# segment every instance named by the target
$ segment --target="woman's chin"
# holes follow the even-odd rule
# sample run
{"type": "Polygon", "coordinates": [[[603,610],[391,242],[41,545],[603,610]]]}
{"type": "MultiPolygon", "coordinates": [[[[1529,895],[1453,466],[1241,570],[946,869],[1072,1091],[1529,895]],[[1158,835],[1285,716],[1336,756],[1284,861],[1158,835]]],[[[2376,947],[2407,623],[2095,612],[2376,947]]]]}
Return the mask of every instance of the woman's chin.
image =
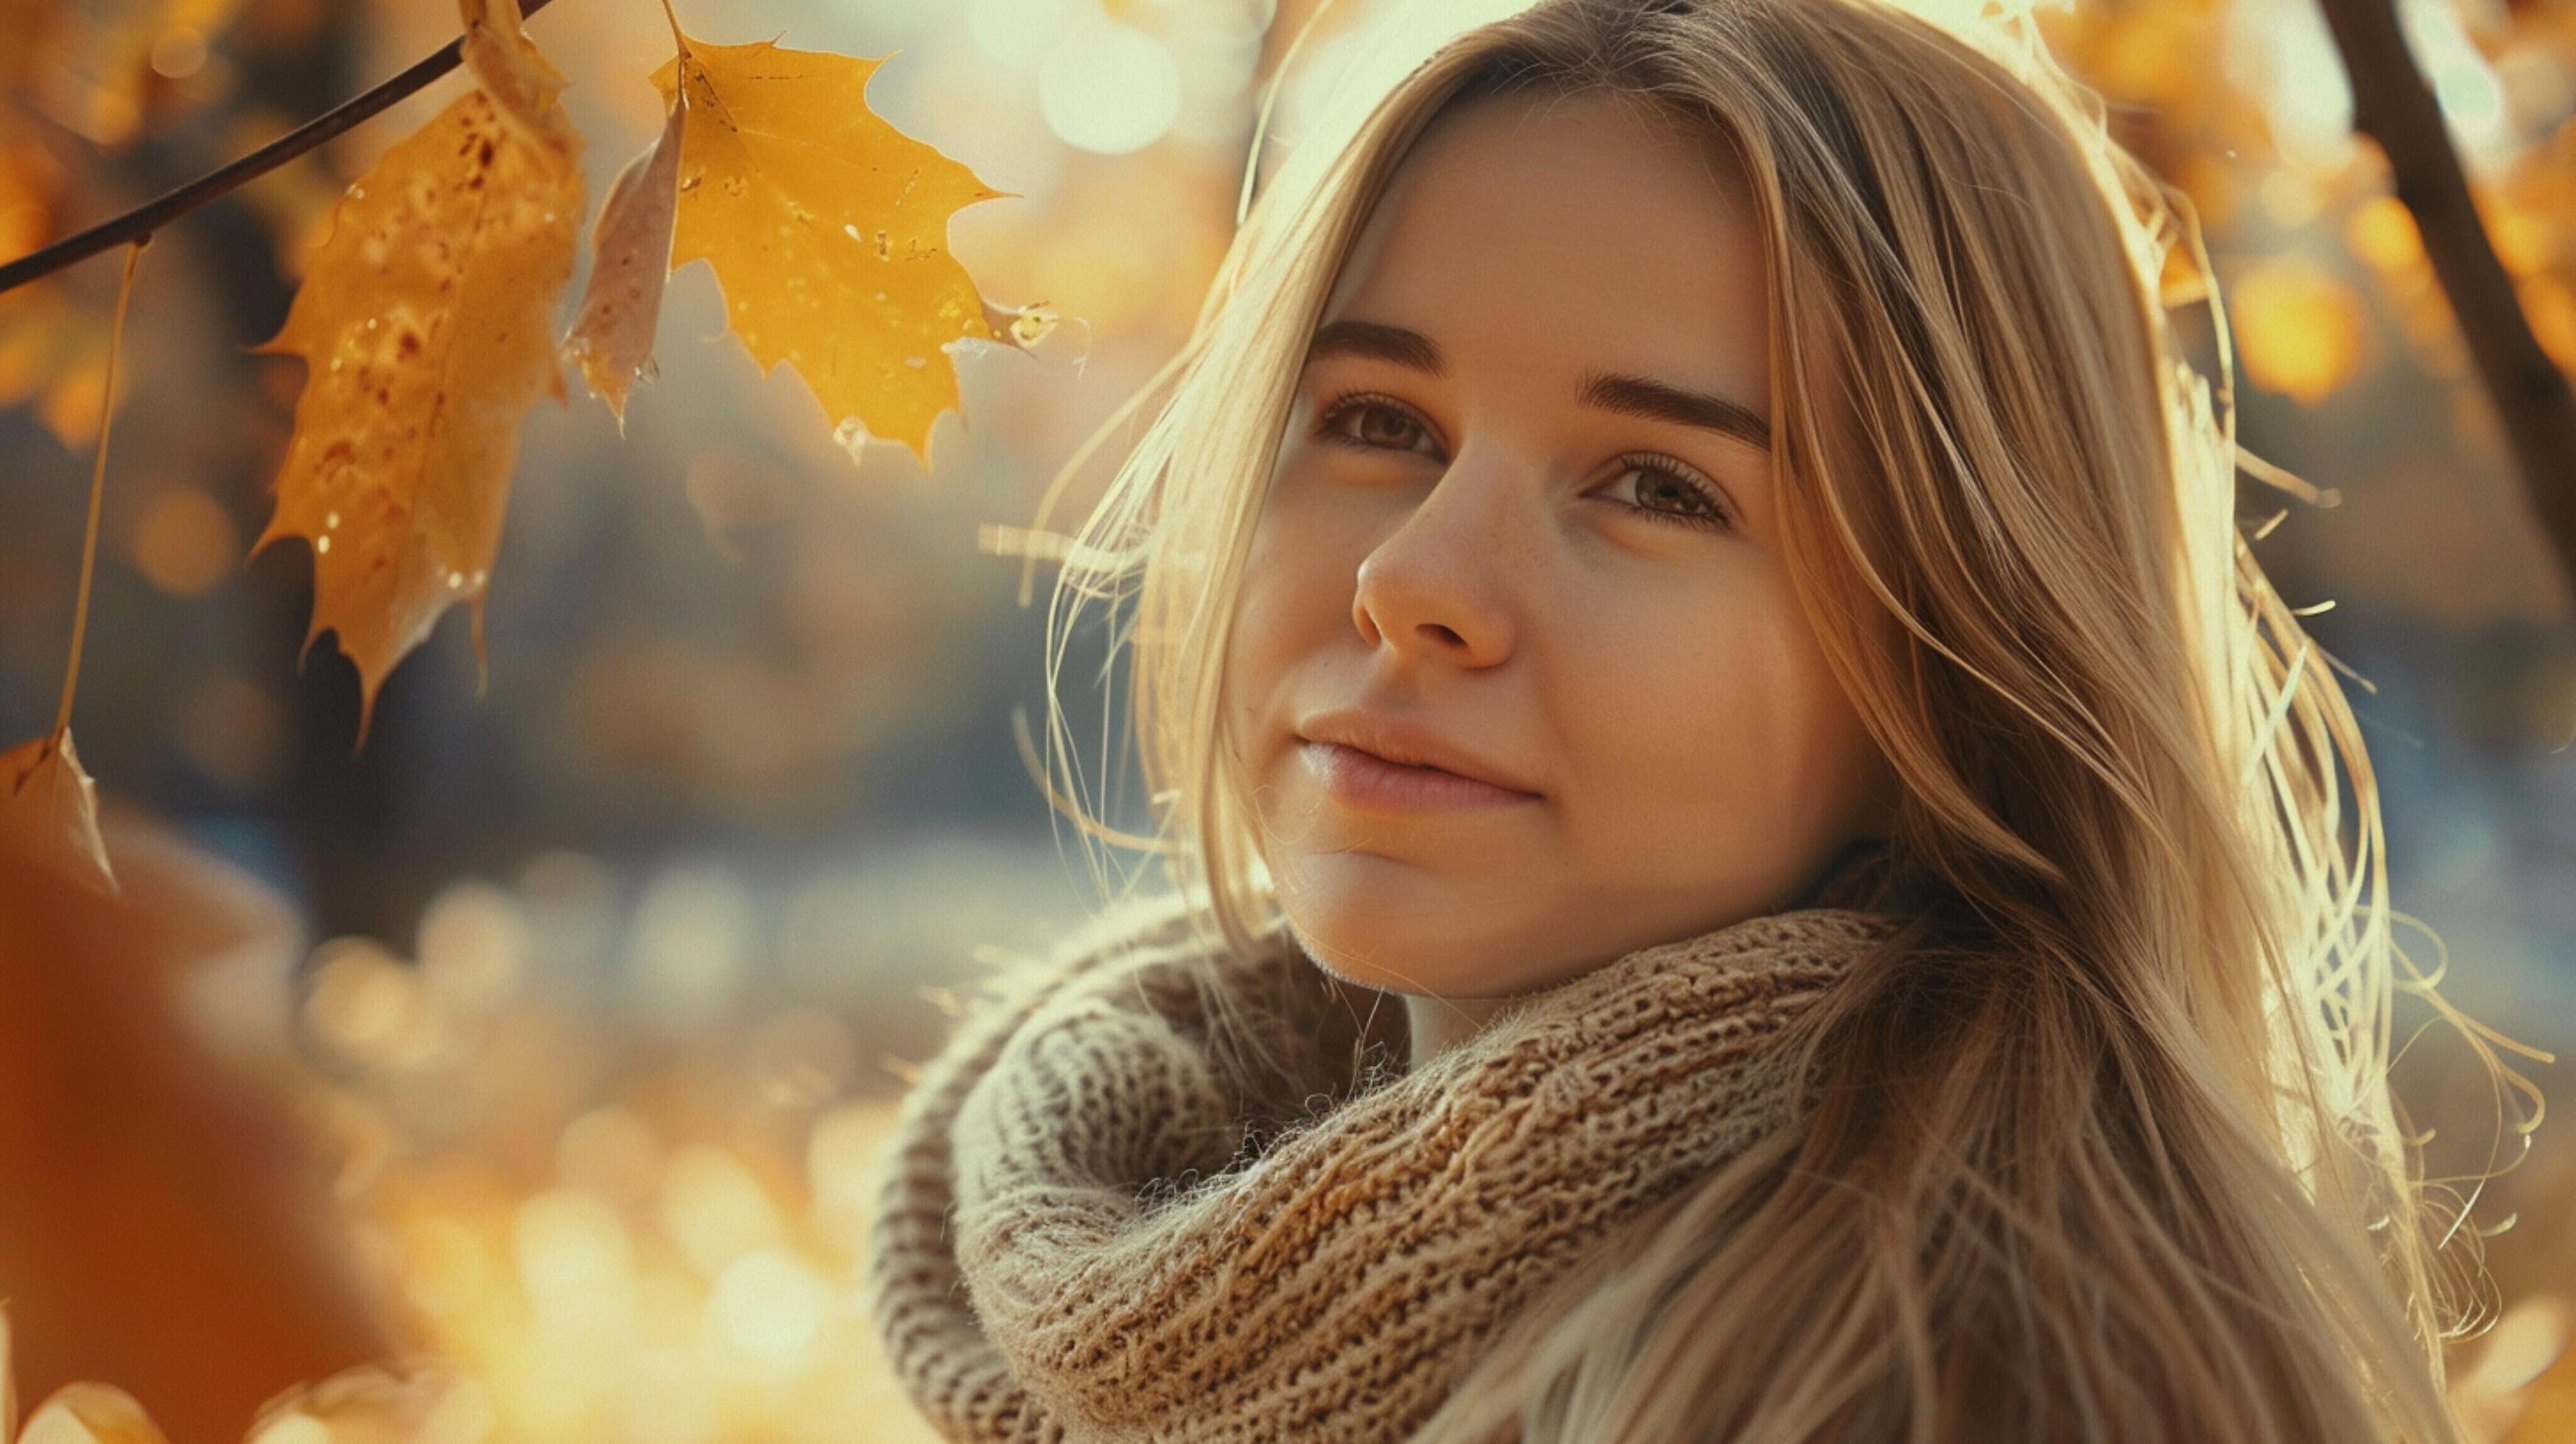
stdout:
{"type": "Polygon", "coordinates": [[[1416,959],[1408,958],[1396,963],[1383,949],[1368,955],[1354,955],[1300,936],[1307,954],[1321,970],[1344,983],[1369,990],[1418,997],[1461,995],[1461,989],[1446,980],[1447,969],[1423,969],[1416,959]]]}
{"type": "Polygon", "coordinates": [[[1417,866],[1370,855],[1338,853],[1299,859],[1294,876],[1297,886],[1280,898],[1296,942],[1321,968],[1343,981],[1368,988],[1420,996],[1480,996],[1494,991],[1496,970],[1515,934],[1526,937],[1488,889],[1462,891],[1449,879],[1417,866]]]}

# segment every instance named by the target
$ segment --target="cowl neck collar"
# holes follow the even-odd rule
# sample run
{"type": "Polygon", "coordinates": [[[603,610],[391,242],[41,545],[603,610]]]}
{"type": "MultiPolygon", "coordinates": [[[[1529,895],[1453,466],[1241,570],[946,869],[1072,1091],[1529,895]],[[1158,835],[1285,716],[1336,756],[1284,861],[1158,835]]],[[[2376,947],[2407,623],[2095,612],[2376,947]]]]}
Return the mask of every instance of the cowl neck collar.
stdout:
{"type": "Polygon", "coordinates": [[[1474,1036],[1406,1070],[1400,1001],[1329,977],[1279,929],[1248,954],[1209,948],[1178,898],[1137,905],[1004,984],[922,1071],[900,1110],[871,1232],[868,1298],[896,1376],[940,1431],[952,1439],[1398,1438],[1428,1416],[1494,1333],[1591,1246],[1801,1112],[1807,1100],[1774,1044],[1785,1027],[1904,922],[1889,904],[1883,847],[1846,852],[1796,907],[1627,953],[1566,983],[1513,999],[1474,1036]]]}

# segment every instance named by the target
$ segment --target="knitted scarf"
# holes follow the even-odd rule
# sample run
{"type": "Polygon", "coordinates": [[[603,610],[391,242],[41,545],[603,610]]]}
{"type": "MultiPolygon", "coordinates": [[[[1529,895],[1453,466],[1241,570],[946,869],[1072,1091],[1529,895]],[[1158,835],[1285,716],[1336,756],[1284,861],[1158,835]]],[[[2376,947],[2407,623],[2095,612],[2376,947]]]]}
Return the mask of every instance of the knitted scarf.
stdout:
{"type": "Polygon", "coordinates": [[[1562,985],[1518,997],[1475,1035],[1408,1069],[1401,1000],[1333,978],[1276,927],[1249,955],[1206,946],[1178,898],[1105,918],[1052,960],[1009,977],[920,1072],[900,1109],[872,1221],[866,1294],[894,1374],[941,1434],[952,1440],[1402,1438],[1434,1411],[1486,1342],[1584,1251],[1812,1104],[1764,1043],[1903,919],[1888,911],[1884,846],[1850,851],[1796,907],[1628,953],[1562,985]]]}

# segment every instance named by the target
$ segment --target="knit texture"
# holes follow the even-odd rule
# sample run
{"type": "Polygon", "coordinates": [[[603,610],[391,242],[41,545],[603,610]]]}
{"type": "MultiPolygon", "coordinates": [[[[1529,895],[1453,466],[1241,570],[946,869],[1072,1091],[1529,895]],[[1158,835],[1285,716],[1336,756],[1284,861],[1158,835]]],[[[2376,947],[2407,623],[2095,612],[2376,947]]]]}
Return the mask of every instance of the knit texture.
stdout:
{"type": "Polygon", "coordinates": [[[1488,1340],[1589,1247],[1801,1112],[1811,1101],[1766,1042],[1903,919],[1887,910],[1882,851],[1849,854],[1801,906],[1626,954],[1565,984],[1521,997],[1477,1034],[1407,1071],[1402,1000],[1332,978],[1277,929],[1247,956],[1201,944],[1178,898],[1131,906],[1001,987],[921,1072],[901,1108],[871,1227],[868,1298],[895,1376],[937,1429],[950,1440],[1400,1439],[1431,1415],[1488,1340]],[[1256,1019],[1270,1057],[1228,1031],[1237,1012],[1256,1019]]]}

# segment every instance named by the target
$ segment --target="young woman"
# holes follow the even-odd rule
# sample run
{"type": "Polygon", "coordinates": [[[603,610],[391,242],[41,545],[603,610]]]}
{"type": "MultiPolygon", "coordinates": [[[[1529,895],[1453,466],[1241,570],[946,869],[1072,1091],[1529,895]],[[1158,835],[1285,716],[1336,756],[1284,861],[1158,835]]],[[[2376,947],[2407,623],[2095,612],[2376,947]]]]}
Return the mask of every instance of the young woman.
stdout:
{"type": "Polygon", "coordinates": [[[1468,30],[1456,4],[1414,8],[1437,48],[1386,51],[1249,213],[1154,422],[1070,546],[1058,598],[1128,601],[1134,719],[1175,895],[1122,904],[973,1013],[907,1098],[875,1225],[871,1301],[898,1377],[952,1438],[2454,1440],[2440,1347],[2461,1325],[2445,1252],[2477,1238],[2423,1183],[2384,1078],[2392,989],[2444,1004],[2391,939],[2374,783],[2341,690],[2239,535],[2231,428],[2181,357],[2159,297],[2168,258],[2199,260],[2187,212],[2104,136],[2098,101],[2055,70],[2022,17],[1959,35],[1874,0],[1491,0],[1468,30]]]}

